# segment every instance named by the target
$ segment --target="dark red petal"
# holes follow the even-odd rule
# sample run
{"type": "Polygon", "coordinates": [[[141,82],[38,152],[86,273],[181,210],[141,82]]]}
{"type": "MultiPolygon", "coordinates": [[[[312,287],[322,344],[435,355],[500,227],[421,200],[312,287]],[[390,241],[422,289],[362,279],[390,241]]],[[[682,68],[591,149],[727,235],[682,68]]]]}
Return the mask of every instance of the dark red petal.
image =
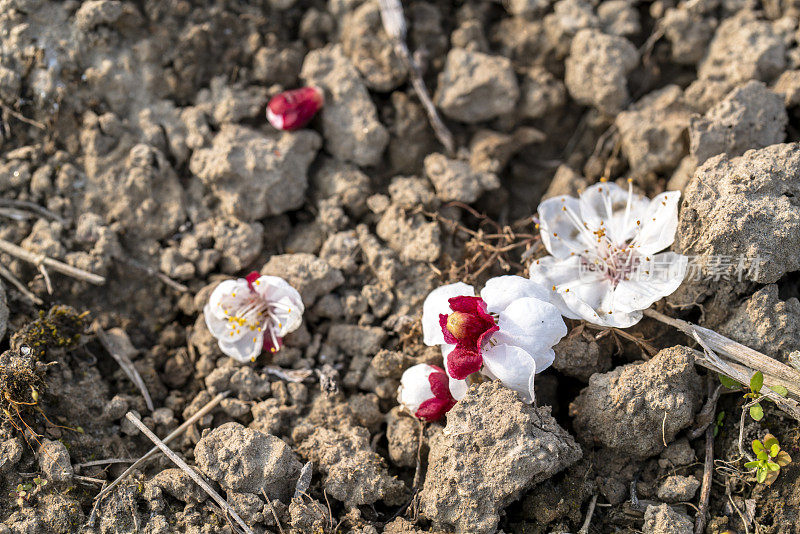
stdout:
{"type": "Polygon", "coordinates": [[[271,336],[265,335],[263,339],[263,348],[269,352],[274,353],[280,350],[282,346],[282,338],[278,337],[277,340],[278,344],[277,348],[272,341],[271,336]]]}
{"type": "Polygon", "coordinates": [[[414,415],[419,419],[426,421],[435,421],[441,418],[453,405],[448,402],[436,398],[432,398],[421,403],[419,408],[414,415]]]}
{"type": "Polygon", "coordinates": [[[467,313],[477,313],[478,301],[483,302],[480,297],[461,296],[451,297],[448,302],[452,311],[467,313]]]}
{"type": "Polygon", "coordinates": [[[456,347],[448,356],[447,360],[447,364],[449,375],[455,379],[461,380],[473,373],[479,371],[482,365],[482,357],[478,352],[460,347],[456,347]]]}
{"type": "Polygon", "coordinates": [[[447,328],[447,324],[449,316],[445,314],[439,314],[439,321],[440,325],[444,338],[445,342],[449,344],[457,344],[458,340],[447,328]]]}
{"type": "Polygon", "coordinates": [[[281,130],[295,130],[303,127],[310,121],[323,105],[323,96],[319,89],[312,87],[301,88],[277,94],[271,99],[267,107],[267,116],[270,124],[281,130]]]}
{"type": "Polygon", "coordinates": [[[441,370],[430,374],[428,378],[431,390],[435,398],[442,400],[448,400],[453,399],[449,389],[449,379],[443,370],[441,370]]]}
{"type": "Polygon", "coordinates": [[[258,271],[254,271],[250,273],[245,277],[245,278],[247,282],[248,286],[252,292],[255,292],[254,283],[261,275],[258,271]]]}

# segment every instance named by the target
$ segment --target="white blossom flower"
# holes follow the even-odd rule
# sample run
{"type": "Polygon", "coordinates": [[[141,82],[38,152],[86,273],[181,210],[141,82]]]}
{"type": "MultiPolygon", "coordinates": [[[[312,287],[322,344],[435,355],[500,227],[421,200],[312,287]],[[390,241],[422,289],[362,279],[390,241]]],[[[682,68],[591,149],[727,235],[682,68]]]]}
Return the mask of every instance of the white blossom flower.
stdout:
{"type": "Polygon", "coordinates": [[[455,405],[456,401],[450,393],[448,385],[449,379],[444,370],[438,367],[425,364],[417,364],[406,370],[401,377],[401,383],[398,389],[398,401],[403,408],[417,418],[426,421],[434,421],[439,419],[455,405]]]}
{"type": "Polygon", "coordinates": [[[208,302],[204,308],[204,315],[207,327],[218,340],[218,344],[223,353],[241,362],[254,361],[264,348],[273,353],[281,349],[283,337],[301,326],[304,309],[300,294],[281,277],[262,275],[255,271],[246,277],[222,282],[213,291],[208,302]]]}
{"type": "Polygon", "coordinates": [[[673,252],[658,253],[673,243],[678,222],[677,209],[680,191],[663,192],[651,200],[633,193],[630,179],[627,191],[615,184],[602,182],[589,187],[576,198],[564,195],[544,200],[538,209],[542,242],[551,255],[535,261],[530,267],[530,278],[552,289],[551,300],[567,318],[586,320],[595,324],[612,327],[630,327],[642,318],[642,311],[677,289],[685,276],[688,258],[673,252]]]}
{"type": "Polygon", "coordinates": [[[532,402],[534,395],[534,376],[551,365],[554,359],[553,347],[568,331],[557,308],[548,302],[549,291],[533,281],[517,276],[503,276],[490,279],[477,298],[472,286],[460,282],[443,286],[431,292],[424,303],[422,320],[424,341],[427,345],[441,345],[446,369],[450,382],[450,391],[457,400],[463,397],[467,386],[464,378],[478,370],[490,378],[497,379],[520,394],[526,402],[532,402]]]}

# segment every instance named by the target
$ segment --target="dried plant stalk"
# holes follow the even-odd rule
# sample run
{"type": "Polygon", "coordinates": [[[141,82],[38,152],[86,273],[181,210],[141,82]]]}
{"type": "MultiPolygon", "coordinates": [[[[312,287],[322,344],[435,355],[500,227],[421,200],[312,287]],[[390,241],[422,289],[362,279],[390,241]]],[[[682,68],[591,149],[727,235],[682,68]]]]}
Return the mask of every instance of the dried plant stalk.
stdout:
{"type": "Polygon", "coordinates": [[[0,251],[4,252],[14,257],[38,266],[43,265],[56,271],[76,279],[98,285],[104,285],[106,281],[104,277],[72,266],[67,264],[40,254],[36,254],[22,248],[4,239],[0,239],[0,251]]]}

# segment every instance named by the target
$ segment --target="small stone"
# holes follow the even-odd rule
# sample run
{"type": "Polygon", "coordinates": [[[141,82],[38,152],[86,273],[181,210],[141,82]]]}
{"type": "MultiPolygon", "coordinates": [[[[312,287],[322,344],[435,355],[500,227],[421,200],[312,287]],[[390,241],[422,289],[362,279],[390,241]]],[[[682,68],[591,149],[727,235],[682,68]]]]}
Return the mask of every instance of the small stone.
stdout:
{"type": "Polygon", "coordinates": [[[751,150],[739,157],[717,156],[710,159],[698,168],[685,190],[680,211],[675,250],[685,255],[696,256],[699,265],[707,264],[714,257],[732,258],[737,262],[743,258],[745,262],[742,278],[762,284],[777,282],[785,273],[800,270],[800,257],[796,252],[800,247],[800,207],[796,201],[800,196],[800,143],[774,145],[758,150],[751,150]]]}
{"type": "Polygon", "coordinates": [[[0,441],[0,474],[3,474],[9,471],[21,460],[24,449],[22,441],[19,437],[16,437],[0,441]]]}
{"type": "Polygon", "coordinates": [[[424,161],[425,174],[434,186],[438,198],[444,202],[455,201],[467,203],[474,203],[483,192],[495,190],[500,187],[500,182],[496,174],[483,172],[474,172],[467,161],[448,158],[442,154],[436,153],[426,157],[424,161]]]}
{"type": "Polygon", "coordinates": [[[186,503],[203,503],[208,497],[207,493],[189,476],[189,474],[178,468],[168,468],[160,472],[147,482],[147,485],[158,487],[179,501],[186,503]]]}
{"type": "Polygon", "coordinates": [[[39,460],[39,466],[45,478],[54,482],[62,482],[66,483],[71,481],[74,473],[69,454],[65,445],[59,441],[52,441],[43,438],[38,452],[39,460]]]}
{"type": "Polygon", "coordinates": [[[367,356],[371,358],[380,350],[383,343],[387,338],[387,333],[380,327],[361,326],[346,324],[335,324],[329,329],[328,340],[342,350],[348,357],[361,356],[367,356]]]}
{"type": "Polygon", "coordinates": [[[352,162],[360,166],[369,166],[378,164],[389,139],[388,130],[378,121],[376,109],[365,87],[352,63],[344,54],[340,45],[330,45],[323,48],[313,50],[307,54],[301,72],[301,76],[307,84],[322,88],[325,93],[325,104],[321,114],[323,134],[327,150],[338,159],[352,162]]]}
{"type": "Polygon", "coordinates": [[[581,104],[593,106],[603,113],[613,115],[621,111],[627,104],[630,99],[627,86],[627,75],[638,65],[639,55],[633,43],[622,37],[610,36],[594,29],[585,29],[578,32],[572,42],[569,56],[566,61],[565,84],[572,97],[581,104]]]}
{"type": "Polygon", "coordinates": [[[459,48],[452,48],[448,54],[444,70],[440,73],[434,101],[446,116],[452,119],[467,123],[474,123],[488,120],[510,112],[514,109],[519,97],[519,89],[510,59],[500,56],[493,56],[477,52],[472,52],[459,48]]]}
{"type": "Polygon", "coordinates": [[[628,160],[634,175],[643,176],[651,172],[660,173],[674,169],[687,152],[686,134],[693,111],[684,99],[682,90],[677,85],[671,85],[645,96],[628,109],[618,115],[615,123],[620,133],[622,150],[628,160]]]}
{"type": "Polygon", "coordinates": [[[625,365],[605,374],[594,374],[585,388],[570,406],[570,414],[574,419],[575,429],[579,437],[587,443],[596,443],[613,450],[636,458],[645,458],[659,453],[682,430],[690,425],[701,403],[701,381],[695,370],[692,350],[687,347],[677,346],[661,351],[650,360],[642,363],[625,365]]]}
{"type": "Polygon", "coordinates": [[[666,478],[659,487],[657,493],[658,498],[665,502],[672,503],[689,501],[693,500],[696,493],[700,486],[700,481],[693,476],[688,476],[674,475],[666,478]]]}
{"type": "Polygon", "coordinates": [[[689,518],[675,511],[667,504],[663,504],[659,506],[653,505],[648,506],[645,512],[644,525],[642,530],[643,534],[693,534],[693,524],[689,518]]]}
{"type": "Polygon", "coordinates": [[[491,533],[497,529],[500,511],[537,483],[547,479],[578,461],[582,455],[581,449],[567,432],[561,428],[551,416],[549,407],[536,407],[523,403],[517,394],[493,380],[471,388],[447,415],[447,424],[443,432],[431,439],[428,469],[420,496],[420,512],[432,521],[434,528],[444,529],[455,528],[458,532],[491,533]],[[469,488],[468,492],[454,491],[454,488],[469,488]]]}
{"type": "Polygon", "coordinates": [[[520,112],[526,117],[532,119],[541,118],[558,112],[566,102],[566,88],[563,82],[558,79],[544,68],[534,66],[528,71],[523,79],[521,90],[520,112]]]}
{"type": "Polygon", "coordinates": [[[788,123],[788,116],[781,96],[768,90],[763,82],[751,81],[746,84],[733,90],[724,99],[709,110],[704,117],[691,120],[690,137],[691,152],[699,165],[714,155],[725,153],[731,156],[738,156],[750,149],[757,149],[782,142],[786,135],[785,130],[788,123]]]}
{"type": "Polygon", "coordinates": [[[392,204],[382,215],[376,227],[376,232],[398,255],[401,261],[434,262],[439,258],[441,251],[441,232],[438,222],[429,220],[423,215],[419,213],[407,215],[401,207],[392,204]]]}
{"type": "Polygon", "coordinates": [[[300,293],[305,306],[311,306],[319,296],[329,293],[345,281],[341,271],[332,267],[325,261],[311,254],[304,253],[274,255],[261,269],[262,274],[282,277],[294,287],[300,293]]]}
{"type": "Polygon", "coordinates": [[[227,491],[255,493],[265,490],[270,497],[286,501],[292,496],[295,483],[300,473],[301,465],[289,446],[277,437],[244,427],[240,424],[231,422],[224,424],[206,434],[196,446],[194,451],[196,463],[205,475],[217,482],[227,491]]]}
{"type": "Polygon", "coordinates": [[[277,215],[299,207],[303,204],[307,183],[307,170],[321,144],[318,133],[310,130],[268,136],[240,125],[223,124],[219,132],[214,138],[211,147],[195,151],[190,161],[190,170],[208,186],[220,200],[223,211],[244,221],[252,221],[268,215],[277,215]]]}
{"type": "Polygon", "coordinates": [[[554,346],[555,358],[553,365],[555,369],[564,374],[578,379],[587,382],[593,374],[606,372],[612,367],[611,356],[606,351],[602,351],[596,341],[590,336],[567,336],[554,346]]]}

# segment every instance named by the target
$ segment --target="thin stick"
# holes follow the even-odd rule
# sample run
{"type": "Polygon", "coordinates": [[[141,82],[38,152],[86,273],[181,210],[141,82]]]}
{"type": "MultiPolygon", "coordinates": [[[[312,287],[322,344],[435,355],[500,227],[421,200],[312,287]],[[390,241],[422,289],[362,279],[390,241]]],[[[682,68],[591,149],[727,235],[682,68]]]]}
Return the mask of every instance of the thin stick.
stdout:
{"type": "Polygon", "coordinates": [[[41,254],[32,253],[4,239],[0,239],[0,251],[4,252],[12,256],[35,265],[44,265],[56,271],[76,279],[98,285],[103,285],[107,281],[104,277],[69,265],[41,254]]]}
{"type": "Polygon", "coordinates": [[[247,525],[238,514],[197,472],[187,465],[183,459],[181,458],[165,444],[131,412],[126,413],[127,419],[132,423],[143,433],[174,463],[187,474],[224,510],[242,527],[246,534],[255,534],[247,525]]]}
{"type": "Polygon", "coordinates": [[[131,360],[131,356],[125,353],[96,322],[94,330],[101,344],[111,356],[112,356],[128,377],[139,389],[145,400],[148,410],[154,411],[154,405],[148,390],[140,374],[131,360]]]}
{"type": "Polygon", "coordinates": [[[281,534],[285,534],[275,509],[264,489],[262,487],[261,491],[270,509],[280,533],[281,534]]]}
{"type": "Polygon", "coordinates": [[[44,302],[34,294],[10,271],[4,265],[0,264],[0,275],[6,279],[25,297],[31,301],[36,305],[41,306],[44,302]]]}
{"type": "Polygon", "coordinates": [[[40,122],[30,119],[19,113],[14,110],[8,106],[0,102],[0,107],[7,113],[18,120],[42,130],[46,130],[46,126],[40,122]]]}
{"type": "MultiPolygon", "coordinates": [[[[89,519],[89,526],[93,524],[97,508],[102,499],[134,471],[145,463],[159,452],[159,447],[153,447],[150,451],[136,461],[124,472],[108,486],[104,488],[95,498],[95,503],[89,519]]],[[[185,432],[185,430],[217,406],[224,398],[228,396],[229,392],[228,390],[217,395],[198,411],[177,428],[165,437],[162,441],[167,444],[185,432]]]]}
{"type": "Polygon", "coordinates": [[[33,202],[21,200],[5,199],[0,198],[0,206],[18,209],[19,210],[26,210],[37,214],[41,216],[58,222],[63,226],[67,226],[67,221],[58,215],[51,211],[33,202]]]}
{"type": "Polygon", "coordinates": [[[185,293],[189,291],[188,287],[174,280],[163,273],[136,260],[126,257],[114,256],[114,259],[131,267],[145,272],[151,276],[155,277],[163,283],[179,292],[185,293]]]}
{"type": "MultiPolygon", "coordinates": [[[[714,431],[715,427],[712,423],[706,427],[705,434],[705,449],[704,470],[701,487],[699,503],[695,523],[695,534],[703,534],[707,518],[706,518],[712,486],[712,478],[714,467],[714,431]]],[[[713,402],[714,408],[711,413],[712,415],[712,421],[716,406],[716,399],[718,399],[720,389],[718,386],[713,393],[709,400],[713,402]]]]}
{"type": "Polygon", "coordinates": [[[97,466],[102,465],[116,464],[123,463],[134,463],[138,460],[132,459],[128,459],[113,458],[109,459],[98,460],[77,464],[74,465],[74,467],[80,468],[97,466]]]}
{"type": "Polygon", "coordinates": [[[452,134],[441,119],[430,97],[421,74],[419,67],[410,52],[405,41],[406,35],[406,25],[401,0],[379,0],[380,13],[384,29],[393,42],[396,51],[407,67],[412,85],[428,116],[435,134],[444,147],[451,155],[455,153],[455,143],[452,134]]]}
{"type": "Polygon", "coordinates": [[[578,532],[578,534],[588,534],[591,521],[597,502],[598,498],[598,494],[594,494],[589,504],[587,511],[586,517],[582,526],[578,532]]]}
{"type": "Polygon", "coordinates": [[[644,311],[645,315],[670,325],[693,337],[698,334],[711,349],[726,356],[735,361],[786,382],[784,387],[800,395],[800,371],[781,363],[777,360],[719,334],[712,330],[698,326],[688,322],[669,317],[654,310],[649,309],[644,311]]]}
{"type": "Polygon", "coordinates": [[[49,295],[53,295],[53,288],[51,280],[49,274],[46,269],[46,268],[43,264],[39,264],[38,269],[42,275],[46,285],[46,289],[49,295]]]}

